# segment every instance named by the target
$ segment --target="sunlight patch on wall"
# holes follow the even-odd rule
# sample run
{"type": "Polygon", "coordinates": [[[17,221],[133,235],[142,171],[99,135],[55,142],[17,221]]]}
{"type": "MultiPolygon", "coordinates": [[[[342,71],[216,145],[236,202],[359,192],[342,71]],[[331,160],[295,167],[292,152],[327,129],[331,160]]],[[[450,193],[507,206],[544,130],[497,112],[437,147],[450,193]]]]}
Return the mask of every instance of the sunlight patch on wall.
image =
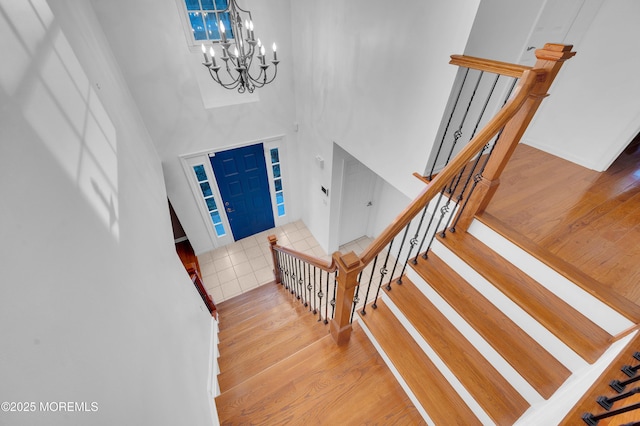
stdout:
{"type": "Polygon", "coordinates": [[[0,83],[5,91],[11,95],[17,92],[21,94],[15,101],[21,105],[24,116],[36,134],[64,171],[77,187],[115,239],[119,241],[118,200],[118,167],[116,130],[82,66],[61,29],[56,25],[53,14],[44,0],[33,0],[29,2],[0,1],[0,27],[1,47],[7,49],[11,67],[2,67],[0,74],[0,83]]]}
{"type": "Polygon", "coordinates": [[[51,11],[46,4],[42,5],[43,1],[37,1],[39,7],[35,8],[34,2],[7,0],[0,0],[0,52],[10,52],[10,57],[4,56],[5,65],[0,68],[0,84],[9,95],[14,94],[31,63],[31,58],[35,55],[37,47],[41,44],[46,35],[46,30],[50,25],[53,19],[51,11]]]}

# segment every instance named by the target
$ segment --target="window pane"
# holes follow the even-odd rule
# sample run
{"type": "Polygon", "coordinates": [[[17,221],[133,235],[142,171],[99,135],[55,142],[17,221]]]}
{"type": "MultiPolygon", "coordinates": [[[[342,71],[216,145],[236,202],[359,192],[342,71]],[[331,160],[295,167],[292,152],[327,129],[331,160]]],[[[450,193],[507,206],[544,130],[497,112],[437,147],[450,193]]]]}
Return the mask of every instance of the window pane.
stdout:
{"type": "Polygon", "coordinates": [[[214,225],[220,224],[222,222],[218,211],[215,211],[210,213],[211,218],[214,225]]]}
{"type": "Polygon", "coordinates": [[[208,182],[203,182],[201,183],[200,184],[201,190],[204,197],[208,197],[212,196],[212,191],[210,186],[208,182]]]}
{"type": "Polygon", "coordinates": [[[217,208],[215,201],[213,197],[209,198],[206,198],[206,201],[209,212],[210,211],[216,210],[217,208]]]}
{"type": "Polygon", "coordinates": [[[200,12],[194,12],[189,13],[189,17],[193,33],[194,39],[197,40],[206,40],[206,36],[204,24],[200,12]]]}
{"type": "Polygon", "coordinates": [[[199,165],[193,167],[195,173],[198,181],[200,182],[202,181],[206,181],[207,179],[206,173],[203,165],[199,165]]]}
{"type": "Polygon", "coordinates": [[[233,29],[230,22],[229,15],[228,13],[222,13],[218,15],[219,18],[224,24],[226,35],[229,38],[234,38],[233,35],[233,29]]]}
{"type": "Polygon", "coordinates": [[[282,184],[281,179],[276,179],[275,181],[274,179],[274,184],[276,192],[281,191],[282,191],[282,184]]]}
{"type": "Polygon", "coordinates": [[[272,166],[273,170],[273,172],[274,178],[278,178],[281,177],[280,170],[280,165],[278,164],[272,166]]]}
{"type": "Polygon", "coordinates": [[[218,224],[214,226],[216,227],[215,228],[216,233],[220,238],[220,236],[224,236],[226,233],[222,224],[218,224]]]}
{"type": "Polygon", "coordinates": [[[203,10],[214,10],[214,7],[213,0],[201,0],[203,10]]]}
{"type": "Polygon", "coordinates": [[[207,13],[205,16],[206,29],[208,34],[208,39],[213,40],[219,40],[220,38],[217,19],[215,13],[207,13]]]}
{"type": "Polygon", "coordinates": [[[274,148],[270,150],[272,164],[277,163],[279,163],[279,157],[278,148],[274,148]]]}
{"type": "Polygon", "coordinates": [[[228,3],[227,0],[215,0],[216,9],[219,10],[223,10],[227,8],[228,7],[228,3]]]}
{"type": "Polygon", "coordinates": [[[277,192],[276,195],[276,204],[283,204],[284,202],[283,193],[281,192],[277,192]]]}
{"type": "Polygon", "coordinates": [[[282,203],[282,205],[278,205],[277,208],[278,212],[278,216],[284,216],[285,214],[285,207],[282,203]]]}
{"type": "Polygon", "coordinates": [[[200,10],[199,0],[185,0],[185,5],[186,3],[187,10],[200,10]]]}

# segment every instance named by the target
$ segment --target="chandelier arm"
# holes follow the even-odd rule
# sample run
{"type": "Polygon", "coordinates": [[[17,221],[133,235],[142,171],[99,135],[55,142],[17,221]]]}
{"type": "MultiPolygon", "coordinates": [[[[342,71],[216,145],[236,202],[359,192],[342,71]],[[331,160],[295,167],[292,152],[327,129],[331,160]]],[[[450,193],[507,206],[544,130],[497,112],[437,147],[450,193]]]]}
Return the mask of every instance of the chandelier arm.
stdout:
{"type": "Polygon", "coordinates": [[[261,72],[255,80],[252,76],[252,79],[257,88],[259,88],[263,87],[267,84],[271,83],[275,78],[277,74],[277,65],[275,65],[274,68],[274,73],[271,79],[267,80],[267,75],[266,68],[262,69],[261,72]],[[262,81],[259,81],[259,79],[262,75],[264,70],[264,76],[262,81]]]}
{"type": "Polygon", "coordinates": [[[223,87],[227,89],[232,90],[236,88],[240,83],[240,79],[239,77],[229,83],[224,83],[221,78],[218,74],[218,72],[210,68],[208,68],[210,74],[214,81],[215,81],[223,87]]]}

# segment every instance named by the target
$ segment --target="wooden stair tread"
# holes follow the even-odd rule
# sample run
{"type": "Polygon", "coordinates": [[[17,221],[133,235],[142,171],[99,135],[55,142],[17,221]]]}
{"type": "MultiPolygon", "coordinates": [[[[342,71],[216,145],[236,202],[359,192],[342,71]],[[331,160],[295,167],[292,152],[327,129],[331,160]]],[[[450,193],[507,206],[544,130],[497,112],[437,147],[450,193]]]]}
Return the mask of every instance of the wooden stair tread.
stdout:
{"type": "Polygon", "coordinates": [[[370,343],[362,330],[355,323],[349,344],[337,347],[329,335],[323,338],[223,393],[215,399],[218,413],[221,424],[285,424],[295,419],[296,424],[317,424],[320,420],[324,424],[368,424],[372,423],[425,425],[420,415],[370,343]]]}
{"type": "Polygon", "coordinates": [[[608,286],[604,285],[587,274],[529,239],[491,214],[485,211],[475,218],[514,244],[526,251],[545,264],[612,308],[636,324],[640,323],[640,306],[627,298],[614,291],[608,286]]]}
{"type": "Polygon", "coordinates": [[[224,348],[230,348],[236,345],[245,343],[253,339],[256,333],[265,334],[278,329],[286,325],[289,321],[298,319],[306,313],[291,305],[290,302],[286,301],[282,304],[271,308],[252,316],[250,321],[241,321],[219,332],[219,341],[224,342],[224,348]]]}
{"type": "Polygon", "coordinates": [[[391,291],[384,289],[386,293],[413,326],[451,371],[455,373],[458,379],[492,419],[498,424],[513,424],[530,405],[519,393],[479,352],[420,291],[407,277],[403,277],[403,286],[394,286],[391,291]]]}
{"type": "Polygon", "coordinates": [[[217,306],[220,318],[220,330],[221,330],[242,320],[247,320],[251,318],[251,314],[255,314],[259,313],[261,308],[277,306],[278,304],[288,300],[290,294],[282,289],[280,285],[270,283],[265,284],[220,303],[217,306]],[[259,310],[253,309],[254,306],[259,307],[259,310]],[[280,291],[273,291],[275,289],[280,291]]]}
{"type": "Polygon", "coordinates": [[[582,357],[590,363],[594,363],[608,347],[613,337],[582,314],[482,243],[469,233],[450,233],[444,238],[438,237],[439,241],[447,247],[484,277],[545,327],[582,357]]]}
{"type": "MultiPolygon", "coordinates": [[[[430,253],[428,259],[420,258],[418,263],[412,266],[439,295],[450,304],[488,343],[546,399],[554,393],[571,374],[569,370],[473,287],[470,285],[434,253],[430,253]]],[[[418,302],[426,298],[413,284],[404,285],[400,291],[389,293],[392,298],[396,298],[398,293],[404,293],[418,302]]]]}
{"type": "Polygon", "coordinates": [[[435,424],[455,424],[464,425],[481,424],[475,415],[463,400],[387,306],[379,299],[377,303],[377,308],[367,310],[367,314],[359,318],[364,322],[415,396],[435,424]]]}
{"type": "Polygon", "coordinates": [[[313,317],[300,317],[291,320],[281,327],[266,334],[260,334],[257,329],[254,339],[227,349],[222,341],[219,347],[220,353],[219,364],[221,372],[218,377],[220,387],[223,391],[230,388],[305,347],[330,333],[328,327],[318,324],[313,317]]]}

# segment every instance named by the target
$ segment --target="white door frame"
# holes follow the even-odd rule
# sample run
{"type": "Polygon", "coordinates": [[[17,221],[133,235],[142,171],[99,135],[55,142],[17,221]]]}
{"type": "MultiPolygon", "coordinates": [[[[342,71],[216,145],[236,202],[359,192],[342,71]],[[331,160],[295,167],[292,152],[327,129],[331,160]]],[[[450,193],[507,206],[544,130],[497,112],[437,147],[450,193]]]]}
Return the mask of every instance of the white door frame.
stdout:
{"type": "Polygon", "coordinates": [[[203,220],[213,247],[218,248],[234,242],[232,231],[225,211],[215,175],[209,157],[214,153],[261,143],[263,144],[265,159],[269,181],[270,194],[275,226],[281,226],[289,222],[290,214],[280,217],[278,216],[275,195],[275,190],[273,180],[273,172],[271,166],[270,149],[275,148],[279,149],[281,172],[286,212],[290,211],[291,205],[289,201],[290,195],[287,162],[283,160],[285,152],[285,135],[268,137],[267,138],[204,150],[179,156],[180,162],[194,197],[195,202],[203,220]],[[196,179],[193,169],[197,165],[203,165],[208,177],[216,204],[221,207],[219,211],[226,233],[224,236],[218,237],[216,233],[207,208],[203,200],[199,184],[196,179]]]}

